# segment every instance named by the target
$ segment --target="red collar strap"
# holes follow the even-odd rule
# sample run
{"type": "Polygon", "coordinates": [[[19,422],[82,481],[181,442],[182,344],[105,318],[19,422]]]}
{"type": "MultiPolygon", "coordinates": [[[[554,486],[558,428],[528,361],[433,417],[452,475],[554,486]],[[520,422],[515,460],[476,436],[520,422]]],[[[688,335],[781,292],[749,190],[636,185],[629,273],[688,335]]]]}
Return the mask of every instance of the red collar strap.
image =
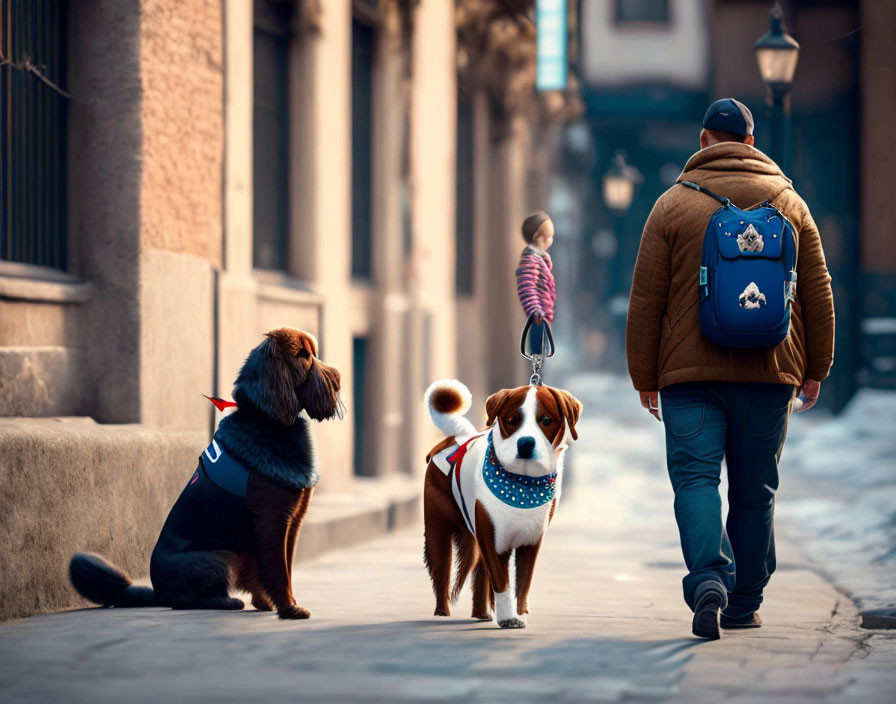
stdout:
{"type": "Polygon", "coordinates": [[[207,399],[212,402],[219,411],[223,411],[227,408],[232,407],[237,407],[237,403],[233,401],[228,401],[220,398],[203,395],[207,399]]]}
{"type": "Polygon", "coordinates": [[[485,433],[480,433],[470,438],[462,444],[459,445],[457,449],[446,458],[446,459],[450,464],[459,466],[461,464],[469,446],[473,441],[485,435],[485,433]]]}

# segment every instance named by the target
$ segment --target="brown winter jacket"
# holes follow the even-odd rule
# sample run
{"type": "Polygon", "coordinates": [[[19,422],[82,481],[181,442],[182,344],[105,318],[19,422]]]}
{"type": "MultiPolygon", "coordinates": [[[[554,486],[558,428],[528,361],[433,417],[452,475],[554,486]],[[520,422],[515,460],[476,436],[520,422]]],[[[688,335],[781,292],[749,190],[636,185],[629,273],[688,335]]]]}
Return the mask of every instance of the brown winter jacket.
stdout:
{"type": "Polygon", "coordinates": [[[827,376],[833,360],[834,318],[832,290],[818,231],[805,202],[796,193],[777,165],[759,150],[743,143],[723,142],[701,150],[690,158],[679,180],[694,181],[744,209],[768,199],[791,221],[797,236],[797,298],[792,307],[789,337],[772,349],[724,349],[709,343],[701,333],[698,314],[698,279],[704,233],[712,213],[720,207],[718,201],[689,187],[674,185],[658,199],[646,223],[634,272],[627,322],[627,357],[630,376],[637,391],[652,391],[680,382],[707,381],[741,381],[782,383],[800,386],[805,378],[821,381],[827,376]]]}

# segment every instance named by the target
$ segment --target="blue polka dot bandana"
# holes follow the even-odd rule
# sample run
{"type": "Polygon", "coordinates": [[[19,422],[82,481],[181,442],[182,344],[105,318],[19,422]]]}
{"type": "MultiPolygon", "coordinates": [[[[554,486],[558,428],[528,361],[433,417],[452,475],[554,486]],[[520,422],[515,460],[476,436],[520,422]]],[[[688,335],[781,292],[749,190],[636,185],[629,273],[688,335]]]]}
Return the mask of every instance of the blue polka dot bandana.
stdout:
{"type": "Polygon", "coordinates": [[[505,504],[521,508],[535,508],[554,500],[557,475],[556,472],[543,476],[533,477],[511,473],[504,469],[499,462],[492,442],[492,433],[488,434],[488,445],[485,455],[482,472],[486,484],[493,494],[505,504]]]}

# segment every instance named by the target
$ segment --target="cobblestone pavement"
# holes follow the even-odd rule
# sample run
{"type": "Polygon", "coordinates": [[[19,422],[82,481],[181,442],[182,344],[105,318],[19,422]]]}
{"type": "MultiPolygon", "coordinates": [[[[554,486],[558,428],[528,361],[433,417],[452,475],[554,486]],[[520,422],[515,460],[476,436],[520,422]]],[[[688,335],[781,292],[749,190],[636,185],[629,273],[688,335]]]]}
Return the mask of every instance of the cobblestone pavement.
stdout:
{"type": "MultiPolygon", "coordinates": [[[[662,427],[642,414],[631,391],[597,378],[581,378],[568,384],[587,403],[562,502],[536,569],[527,630],[506,631],[469,619],[470,597],[465,592],[449,620],[431,616],[434,604],[422,562],[422,529],[402,532],[298,566],[294,582],[299,601],[314,613],[310,622],[284,622],[265,612],[177,612],[165,609],[78,610],[0,625],[0,690],[9,702],[86,701],[92,702],[445,701],[521,702],[660,701],[701,702],[891,702],[896,681],[896,633],[858,629],[855,607],[821,576],[822,570],[802,558],[784,524],[779,532],[779,568],[768,587],[761,630],[725,633],[719,642],[700,642],[690,636],[690,615],[681,598],[682,565],[668,484],[662,464],[662,427]]],[[[781,483],[779,510],[787,501],[786,480],[781,483]]]]}

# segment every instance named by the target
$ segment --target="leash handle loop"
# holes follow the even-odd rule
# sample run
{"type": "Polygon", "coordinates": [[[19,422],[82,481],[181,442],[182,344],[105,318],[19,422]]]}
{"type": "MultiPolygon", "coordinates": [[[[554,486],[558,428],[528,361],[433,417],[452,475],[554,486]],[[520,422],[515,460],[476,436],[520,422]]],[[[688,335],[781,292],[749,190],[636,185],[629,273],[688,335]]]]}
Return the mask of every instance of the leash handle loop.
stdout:
{"type": "Polygon", "coordinates": [[[533,313],[528,317],[520,338],[520,355],[532,363],[532,374],[529,381],[530,385],[538,386],[542,385],[541,368],[545,359],[554,355],[555,351],[555,346],[550,323],[546,320],[542,320],[541,327],[542,338],[541,353],[528,354],[526,351],[526,345],[527,339],[532,328],[535,323],[535,314],[533,313]],[[545,345],[546,341],[550,351],[545,354],[545,345]]]}
{"type": "Polygon", "coordinates": [[[546,354],[543,352],[530,355],[526,353],[526,344],[527,338],[535,320],[535,315],[534,313],[528,317],[520,338],[520,350],[521,356],[528,360],[532,361],[537,357],[544,359],[553,356],[555,351],[554,341],[550,324],[547,320],[542,319],[543,343],[545,338],[549,344],[550,352],[546,354]]]}

